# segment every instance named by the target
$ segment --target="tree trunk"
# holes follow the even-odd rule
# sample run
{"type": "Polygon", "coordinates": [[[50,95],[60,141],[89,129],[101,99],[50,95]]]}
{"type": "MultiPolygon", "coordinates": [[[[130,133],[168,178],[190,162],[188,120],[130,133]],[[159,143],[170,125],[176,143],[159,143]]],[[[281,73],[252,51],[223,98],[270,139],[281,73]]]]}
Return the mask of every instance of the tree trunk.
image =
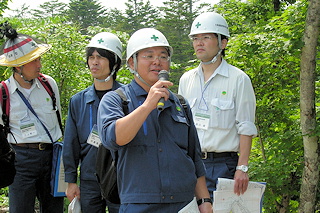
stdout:
{"type": "Polygon", "coordinates": [[[273,0],[274,10],[276,12],[278,12],[280,9],[280,0],[273,0]]]}
{"type": "Polygon", "coordinates": [[[319,138],[315,136],[315,132],[317,123],[316,119],[315,98],[316,63],[317,41],[319,36],[320,20],[320,0],[310,0],[307,13],[305,30],[303,40],[305,45],[302,49],[301,59],[300,88],[300,106],[301,128],[303,137],[304,153],[304,167],[302,179],[299,208],[298,212],[303,213],[314,212],[315,210],[317,186],[319,181],[319,146],[318,142],[319,138]]]}
{"type": "Polygon", "coordinates": [[[286,213],[289,206],[290,200],[291,197],[287,194],[283,194],[282,196],[283,196],[281,200],[281,203],[276,202],[276,208],[278,213],[286,213]]]}

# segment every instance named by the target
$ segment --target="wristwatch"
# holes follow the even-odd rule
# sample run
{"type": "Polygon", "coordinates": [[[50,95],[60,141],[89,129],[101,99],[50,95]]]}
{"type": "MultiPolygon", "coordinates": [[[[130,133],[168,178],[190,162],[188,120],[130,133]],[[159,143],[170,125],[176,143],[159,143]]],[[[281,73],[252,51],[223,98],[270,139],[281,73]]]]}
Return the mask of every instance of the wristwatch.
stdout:
{"type": "Polygon", "coordinates": [[[245,173],[248,171],[248,166],[244,165],[239,165],[241,166],[237,166],[236,169],[236,170],[240,170],[245,173]]]}
{"type": "Polygon", "coordinates": [[[211,203],[212,206],[212,202],[213,203],[211,198],[202,198],[198,200],[197,201],[198,206],[199,206],[204,203],[207,202],[211,203]]]}

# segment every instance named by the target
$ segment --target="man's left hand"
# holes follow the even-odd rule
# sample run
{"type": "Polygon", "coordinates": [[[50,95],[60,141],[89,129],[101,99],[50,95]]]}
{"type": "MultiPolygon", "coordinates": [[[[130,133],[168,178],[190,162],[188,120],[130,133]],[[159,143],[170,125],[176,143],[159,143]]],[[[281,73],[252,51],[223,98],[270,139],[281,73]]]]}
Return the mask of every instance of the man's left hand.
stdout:
{"type": "Polygon", "coordinates": [[[240,170],[238,170],[235,172],[234,181],[235,179],[234,189],[234,193],[238,195],[243,194],[246,192],[248,185],[249,179],[248,174],[240,170]]]}

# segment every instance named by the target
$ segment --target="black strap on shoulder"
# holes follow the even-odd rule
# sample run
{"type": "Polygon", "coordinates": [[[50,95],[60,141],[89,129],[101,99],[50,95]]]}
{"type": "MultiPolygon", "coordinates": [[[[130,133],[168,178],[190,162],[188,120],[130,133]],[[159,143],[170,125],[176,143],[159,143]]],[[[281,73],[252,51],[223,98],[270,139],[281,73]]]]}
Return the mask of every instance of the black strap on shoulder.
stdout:
{"type": "MultiPolygon", "coordinates": [[[[120,88],[119,88],[114,91],[121,97],[122,101],[122,106],[124,114],[127,115],[129,114],[128,103],[127,98],[122,89],[120,88]]],[[[116,150],[114,153],[114,164],[116,167],[118,157],[118,153],[116,150]]]]}
{"type": "MultiPolygon", "coordinates": [[[[189,115],[188,111],[188,107],[185,99],[182,95],[175,93],[174,93],[177,97],[179,100],[181,105],[182,105],[187,118],[189,121],[190,123],[190,117],[191,119],[193,118],[189,115]]],[[[195,147],[195,143],[190,143],[190,141],[188,141],[188,154],[194,161],[195,159],[195,152],[194,154],[195,147]]]]}
{"type": "Polygon", "coordinates": [[[127,98],[122,89],[120,88],[119,88],[116,90],[114,91],[118,93],[117,94],[121,97],[122,101],[122,106],[124,114],[127,115],[129,114],[128,103],[127,98]]]}
{"type": "Polygon", "coordinates": [[[185,99],[182,95],[175,93],[173,94],[177,96],[175,97],[178,97],[179,100],[181,105],[182,105],[188,120],[189,121],[190,121],[190,117],[188,113],[188,107],[185,99]]]}
{"type": "Polygon", "coordinates": [[[184,109],[185,111],[187,109],[187,105],[185,99],[182,95],[175,93],[174,93],[178,98],[180,102],[184,109]]]}

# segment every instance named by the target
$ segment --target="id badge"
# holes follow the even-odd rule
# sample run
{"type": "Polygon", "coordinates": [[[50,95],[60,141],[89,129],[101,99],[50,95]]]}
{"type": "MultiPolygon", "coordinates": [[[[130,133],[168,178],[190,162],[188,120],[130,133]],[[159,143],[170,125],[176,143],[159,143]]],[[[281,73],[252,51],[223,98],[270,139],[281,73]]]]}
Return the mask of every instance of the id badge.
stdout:
{"type": "Polygon", "coordinates": [[[20,128],[21,133],[23,138],[27,138],[37,135],[37,131],[36,130],[35,125],[34,123],[30,123],[30,124],[21,125],[20,128]]]}
{"type": "Polygon", "coordinates": [[[206,130],[208,130],[210,118],[210,115],[206,114],[196,113],[194,119],[194,123],[196,127],[196,128],[206,130]]]}
{"type": "Polygon", "coordinates": [[[95,123],[94,125],[89,136],[87,140],[87,143],[94,146],[98,148],[101,143],[101,141],[98,134],[97,126],[95,123]]]}

